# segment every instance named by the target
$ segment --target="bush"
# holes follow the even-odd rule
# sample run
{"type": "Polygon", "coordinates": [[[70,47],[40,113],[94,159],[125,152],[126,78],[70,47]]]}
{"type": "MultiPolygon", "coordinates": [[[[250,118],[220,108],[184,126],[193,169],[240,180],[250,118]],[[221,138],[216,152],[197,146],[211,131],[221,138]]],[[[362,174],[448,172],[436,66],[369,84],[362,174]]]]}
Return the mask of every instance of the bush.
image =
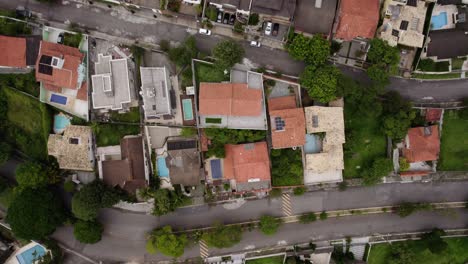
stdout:
{"type": "Polygon", "coordinates": [[[0,166],[1,166],[7,162],[9,160],[12,150],[11,146],[8,143],[4,142],[0,142],[0,166]]]}
{"type": "Polygon", "coordinates": [[[231,68],[235,64],[241,61],[244,55],[244,50],[240,44],[231,40],[220,41],[213,49],[212,52],[213,57],[216,59],[215,65],[218,69],[222,69],[222,70],[231,68]]]}
{"type": "Polygon", "coordinates": [[[234,32],[239,33],[245,32],[244,31],[244,25],[240,22],[236,20],[234,24],[234,32]]]}
{"type": "Polygon", "coordinates": [[[311,212],[309,213],[304,214],[299,217],[299,222],[304,224],[313,222],[317,220],[317,217],[315,213],[311,212]]]}
{"type": "Polygon", "coordinates": [[[272,216],[262,216],[260,219],[259,227],[262,233],[266,235],[272,235],[276,233],[278,229],[281,224],[281,219],[278,219],[272,216]]]}
{"type": "Polygon", "coordinates": [[[45,187],[49,182],[49,178],[46,171],[40,163],[36,162],[26,162],[19,165],[16,170],[16,179],[19,185],[25,187],[36,188],[45,187]]]}
{"type": "Polygon", "coordinates": [[[184,250],[187,245],[188,240],[185,234],[181,235],[176,235],[172,232],[172,228],[169,226],[164,226],[163,228],[157,229],[152,232],[149,237],[146,246],[147,252],[151,254],[155,254],[158,250],[164,255],[172,257],[178,257],[183,256],[184,250]]]}
{"type": "Polygon", "coordinates": [[[248,24],[251,25],[258,25],[259,21],[259,15],[256,13],[252,13],[251,15],[250,13],[248,24]]]}
{"type": "Polygon", "coordinates": [[[367,170],[363,173],[363,183],[366,185],[373,185],[381,181],[382,177],[387,176],[393,169],[393,165],[391,160],[387,158],[377,158],[377,159],[373,161],[371,168],[367,170]]]}
{"type": "Polygon", "coordinates": [[[179,12],[181,4],[181,1],[179,0],[169,0],[167,7],[167,9],[173,12],[179,12]]]}
{"type": "Polygon", "coordinates": [[[242,231],[241,227],[237,225],[231,226],[225,226],[219,223],[214,226],[212,230],[210,230],[203,234],[203,239],[210,247],[221,248],[228,248],[233,246],[237,244],[241,241],[242,237],[242,231]]]}
{"type": "Polygon", "coordinates": [[[302,155],[300,150],[294,150],[289,148],[287,149],[273,149],[271,152],[271,160],[272,168],[271,172],[272,176],[272,186],[284,186],[301,185],[303,182],[303,174],[302,159],[302,155]]]}
{"type": "Polygon", "coordinates": [[[71,193],[75,191],[75,183],[73,181],[69,180],[67,180],[66,182],[65,180],[63,187],[66,192],[71,193]]]}
{"type": "Polygon", "coordinates": [[[182,127],[181,136],[183,137],[187,137],[189,138],[197,135],[197,129],[195,128],[188,127],[184,127],[183,129],[182,127]]]}
{"type": "Polygon", "coordinates": [[[303,195],[306,192],[306,188],[304,187],[296,187],[295,189],[294,187],[293,193],[294,195],[299,196],[303,195]]]}
{"type": "Polygon", "coordinates": [[[74,225],[74,231],[73,231],[75,238],[79,241],[83,243],[90,244],[94,244],[101,240],[103,229],[103,228],[102,224],[96,221],[86,221],[78,220],[74,225]]]}
{"type": "Polygon", "coordinates": [[[217,11],[216,7],[215,7],[211,5],[206,9],[206,14],[207,18],[211,20],[212,21],[216,22],[217,18],[217,11]]]}
{"type": "Polygon", "coordinates": [[[275,80],[271,79],[265,79],[264,82],[264,86],[268,87],[272,87],[275,86],[276,82],[275,80]]]}
{"type": "Polygon", "coordinates": [[[433,207],[429,204],[425,203],[418,203],[402,202],[398,207],[396,211],[399,216],[401,217],[405,217],[410,215],[415,212],[423,210],[431,210],[432,208],[433,207]]]}
{"type": "Polygon", "coordinates": [[[402,157],[400,157],[399,160],[400,171],[407,171],[410,167],[410,165],[406,158],[402,157]]]}
{"type": "Polygon", "coordinates": [[[319,216],[320,220],[326,220],[328,217],[328,213],[327,215],[326,211],[322,211],[319,216]]]}

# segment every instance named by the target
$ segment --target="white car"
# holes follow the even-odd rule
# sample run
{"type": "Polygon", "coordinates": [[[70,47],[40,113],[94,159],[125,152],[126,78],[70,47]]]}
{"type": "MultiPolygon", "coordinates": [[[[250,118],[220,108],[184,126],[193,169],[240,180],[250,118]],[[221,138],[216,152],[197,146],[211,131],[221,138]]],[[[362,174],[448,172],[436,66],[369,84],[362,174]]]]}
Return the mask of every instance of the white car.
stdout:
{"type": "Polygon", "coordinates": [[[265,34],[267,35],[271,35],[272,31],[272,26],[274,25],[270,22],[267,22],[266,25],[265,30],[265,34]]]}
{"type": "Polygon", "coordinates": [[[208,35],[208,36],[211,35],[211,31],[207,29],[201,28],[199,30],[199,34],[208,35]]]}
{"type": "Polygon", "coordinates": [[[258,41],[251,41],[250,44],[250,46],[257,47],[261,47],[261,43],[258,41]]]}

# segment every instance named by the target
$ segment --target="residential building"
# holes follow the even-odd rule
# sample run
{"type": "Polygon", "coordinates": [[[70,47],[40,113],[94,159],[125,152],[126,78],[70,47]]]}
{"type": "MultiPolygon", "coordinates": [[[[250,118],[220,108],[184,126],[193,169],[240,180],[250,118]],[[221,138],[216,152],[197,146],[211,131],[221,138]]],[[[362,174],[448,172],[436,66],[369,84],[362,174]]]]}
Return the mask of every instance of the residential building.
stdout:
{"type": "Polygon", "coordinates": [[[305,120],[303,108],[296,108],[296,96],[285,96],[283,97],[270,98],[268,101],[271,129],[272,143],[272,148],[277,149],[295,147],[301,147],[306,143],[305,136],[305,120]]]}
{"type": "Polygon", "coordinates": [[[165,161],[169,174],[171,184],[174,185],[179,184],[183,186],[196,186],[200,184],[201,176],[200,178],[201,173],[200,158],[197,145],[197,140],[195,139],[176,137],[172,137],[167,140],[166,145],[166,150],[165,161]]]}
{"type": "Polygon", "coordinates": [[[223,175],[224,179],[229,180],[232,190],[239,193],[248,192],[268,192],[271,188],[270,161],[266,142],[258,142],[256,143],[234,145],[225,145],[226,154],[223,163],[223,175]]]}
{"type": "Polygon", "coordinates": [[[198,122],[200,127],[225,127],[233,129],[244,129],[267,130],[266,111],[264,100],[262,75],[258,73],[232,70],[230,83],[200,83],[198,98],[198,122]]]}
{"type": "Polygon", "coordinates": [[[384,4],[384,18],[383,23],[379,31],[379,37],[387,41],[392,46],[402,45],[410,47],[422,48],[424,41],[424,36],[423,31],[427,8],[427,3],[422,0],[387,0],[384,4]]]}
{"type": "Polygon", "coordinates": [[[63,135],[57,134],[50,134],[48,140],[48,154],[56,157],[58,163],[60,168],[66,170],[89,171],[94,171],[94,157],[92,145],[92,129],[87,126],[68,125],[64,130],[63,135]]]}
{"type": "Polygon", "coordinates": [[[297,0],[252,0],[251,7],[251,13],[256,13],[260,14],[263,20],[271,20],[269,21],[288,23],[293,19],[296,8],[296,4],[297,0]]]}
{"type": "Polygon", "coordinates": [[[130,90],[129,72],[126,58],[120,59],[113,59],[111,55],[98,54],[98,61],[94,64],[95,74],[91,76],[93,90],[92,95],[92,104],[94,109],[98,109],[106,111],[113,110],[128,110],[131,101],[130,90]]]}
{"type": "Polygon", "coordinates": [[[39,47],[40,40],[39,36],[17,37],[13,37],[0,35],[0,49],[2,52],[2,56],[0,56],[0,68],[27,68],[34,67],[36,63],[39,47]]]}
{"type": "Polygon", "coordinates": [[[371,39],[374,37],[379,20],[379,11],[380,7],[379,0],[341,0],[338,15],[338,26],[334,38],[346,41],[350,41],[356,38],[365,39],[371,39]]]}
{"type": "Polygon", "coordinates": [[[143,107],[145,118],[148,121],[154,120],[171,114],[171,102],[170,93],[172,89],[169,74],[165,67],[140,67],[141,83],[141,89],[140,94],[143,99],[143,107]]]}
{"type": "Polygon", "coordinates": [[[36,80],[41,82],[41,87],[40,100],[60,109],[78,116],[87,120],[88,118],[88,100],[87,73],[84,59],[86,54],[81,53],[79,49],[51,42],[41,41],[40,46],[39,53],[36,64],[36,80]]]}
{"type": "Polygon", "coordinates": [[[322,34],[328,37],[331,35],[332,29],[334,23],[335,15],[337,7],[338,0],[297,0],[297,6],[295,10],[294,19],[294,28],[297,33],[301,33],[305,35],[322,34]]]}
{"type": "Polygon", "coordinates": [[[417,127],[409,129],[404,141],[403,155],[409,163],[421,162],[434,161],[438,160],[440,149],[439,130],[437,125],[434,125],[426,127],[417,127]]]}
{"type": "Polygon", "coordinates": [[[342,170],[344,169],[343,150],[343,145],[345,141],[344,122],[343,107],[330,107],[312,106],[304,108],[305,112],[307,135],[307,144],[313,143],[314,147],[310,149],[306,144],[305,149],[305,155],[304,184],[313,184],[329,182],[342,182],[342,170]]]}
{"type": "Polygon", "coordinates": [[[251,3],[252,0],[210,0],[209,4],[214,6],[219,10],[223,12],[228,12],[239,13],[244,15],[248,15],[250,13],[251,3]]]}
{"type": "Polygon", "coordinates": [[[125,136],[121,141],[120,146],[116,146],[102,147],[97,149],[99,175],[102,180],[108,185],[112,187],[119,186],[124,190],[132,194],[135,194],[137,190],[145,187],[148,185],[149,177],[149,170],[148,170],[144,152],[143,139],[141,136],[125,136]]]}

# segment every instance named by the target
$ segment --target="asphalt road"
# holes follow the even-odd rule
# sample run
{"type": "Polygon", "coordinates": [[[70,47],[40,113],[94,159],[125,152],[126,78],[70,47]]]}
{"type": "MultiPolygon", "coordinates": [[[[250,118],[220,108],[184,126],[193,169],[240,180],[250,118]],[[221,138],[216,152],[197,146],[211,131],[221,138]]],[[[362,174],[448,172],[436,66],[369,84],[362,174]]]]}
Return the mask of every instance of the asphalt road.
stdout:
{"type": "MultiPolygon", "coordinates": [[[[82,26],[111,35],[141,41],[157,43],[164,38],[173,42],[181,42],[190,34],[186,27],[163,22],[157,19],[137,17],[126,11],[122,13],[112,10],[79,4],[71,1],[62,1],[61,4],[49,5],[30,0],[0,0],[0,9],[14,9],[20,5],[26,6],[41,18],[51,21],[70,23],[77,23],[82,26]]],[[[438,81],[427,81],[423,82],[398,78],[392,78],[391,83],[386,89],[399,91],[404,97],[416,102],[438,102],[457,101],[464,97],[468,96],[468,80],[438,81]]],[[[243,42],[247,63],[258,66],[263,65],[270,69],[278,70],[286,74],[298,76],[303,70],[305,64],[291,59],[286,52],[266,47],[258,48],[250,47],[247,42],[243,42]]],[[[201,51],[208,54],[213,46],[225,37],[217,35],[203,36],[196,34],[197,44],[201,51]]],[[[358,80],[365,81],[367,78],[361,70],[348,67],[340,66],[344,73],[358,80]]]]}

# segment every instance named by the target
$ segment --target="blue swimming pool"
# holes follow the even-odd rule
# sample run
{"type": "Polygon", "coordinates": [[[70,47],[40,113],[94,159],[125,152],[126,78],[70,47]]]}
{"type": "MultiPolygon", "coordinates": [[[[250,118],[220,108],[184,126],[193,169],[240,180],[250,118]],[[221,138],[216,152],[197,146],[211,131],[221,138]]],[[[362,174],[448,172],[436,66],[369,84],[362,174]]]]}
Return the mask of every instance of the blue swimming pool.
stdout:
{"type": "Polygon", "coordinates": [[[319,153],[321,150],[321,140],[319,136],[311,134],[306,134],[306,143],[304,146],[304,150],[306,154],[308,154],[319,153]]]}
{"type": "Polygon", "coordinates": [[[211,172],[213,180],[214,179],[221,179],[222,177],[221,165],[221,161],[218,159],[214,159],[210,161],[211,172]]]}
{"type": "Polygon", "coordinates": [[[447,18],[447,14],[446,12],[442,12],[437,15],[431,17],[431,29],[438,30],[436,29],[440,29],[447,25],[448,21],[447,18]]]}
{"type": "Polygon", "coordinates": [[[70,121],[71,120],[64,115],[62,114],[58,114],[54,116],[54,133],[58,134],[62,133],[65,129],[65,128],[71,124],[70,121]]]}
{"type": "Polygon", "coordinates": [[[182,105],[184,117],[184,120],[189,121],[194,119],[193,114],[192,104],[192,100],[190,99],[183,99],[182,101],[182,105]]]}
{"type": "Polygon", "coordinates": [[[35,263],[33,261],[45,255],[46,252],[44,248],[40,245],[35,245],[35,246],[31,248],[16,256],[17,259],[20,264],[31,264],[35,263]]]}
{"type": "Polygon", "coordinates": [[[56,94],[52,94],[50,98],[50,101],[54,103],[63,104],[61,105],[66,105],[67,101],[67,97],[56,94]]]}
{"type": "Polygon", "coordinates": [[[167,168],[166,161],[164,157],[157,157],[157,168],[158,176],[161,177],[166,178],[164,177],[169,177],[169,169],[167,168]]]}

